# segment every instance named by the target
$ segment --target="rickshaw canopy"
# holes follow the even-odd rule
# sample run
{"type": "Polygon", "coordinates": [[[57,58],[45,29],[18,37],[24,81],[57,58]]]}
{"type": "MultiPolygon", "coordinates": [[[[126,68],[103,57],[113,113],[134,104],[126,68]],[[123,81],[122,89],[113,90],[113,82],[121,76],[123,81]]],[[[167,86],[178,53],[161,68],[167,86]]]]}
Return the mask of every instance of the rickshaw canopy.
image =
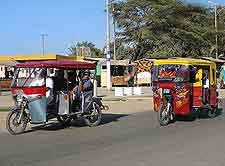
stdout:
{"type": "Polygon", "coordinates": [[[96,64],[91,62],[78,61],[74,60],[49,60],[47,61],[29,61],[22,63],[16,65],[16,67],[25,67],[23,68],[30,67],[40,67],[53,68],[70,69],[94,69],[96,66],[96,64]]]}
{"type": "Polygon", "coordinates": [[[173,58],[169,59],[162,59],[156,60],[154,61],[154,65],[170,64],[174,64],[189,65],[207,65],[211,66],[212,64],[212,66],[216,65],[215,62],[214,62],[207,60],[200,59],[188,58],[173,58]]]}

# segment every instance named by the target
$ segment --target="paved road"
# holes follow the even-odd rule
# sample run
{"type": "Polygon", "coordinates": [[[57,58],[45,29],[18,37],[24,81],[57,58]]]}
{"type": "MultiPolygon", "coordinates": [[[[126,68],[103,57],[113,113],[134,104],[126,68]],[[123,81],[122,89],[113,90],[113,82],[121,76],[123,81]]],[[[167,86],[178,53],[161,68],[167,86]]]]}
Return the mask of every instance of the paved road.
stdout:
{"type": "MultiPolygon", "coordinates": [[[[44,166],[85,166],[89,165],[94,166],[155,166],[160,166],[164,165],[173,166],[224,166],[225,164],[225,120],[223,115],[213,119],[198,119],[192,122],[181,120],[167,127],[160,127],[157,122],[156,116],[153,112],[144,110],[131,114],[111,114],[105,115],[104,122],[101,126],[95,128],[81,127],[73,125],[69,128],[63,129],[61,126],[54,124],[38,130],[17,136],[11,136],[5,133],[0,135],[0,166],[44,166]]],[[[139,103],[136,108],[138,108],[139,103]]]]}

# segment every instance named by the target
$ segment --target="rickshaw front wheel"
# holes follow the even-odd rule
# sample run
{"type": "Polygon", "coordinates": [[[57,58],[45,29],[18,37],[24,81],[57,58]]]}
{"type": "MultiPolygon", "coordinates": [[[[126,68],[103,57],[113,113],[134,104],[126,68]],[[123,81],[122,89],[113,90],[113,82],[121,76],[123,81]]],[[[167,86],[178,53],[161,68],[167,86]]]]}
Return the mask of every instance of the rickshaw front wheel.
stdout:
{"type": "Polygon", "coordinates": [[[161,104],[158,114],[158,120],[161,126],[166,126],[171,122],[171,118],[170,118],[172,110],[171,103],[170,105],[168,104],[164,105],[166,104],[161,104]],[[169,110],[168,112],[166,111],[169,110]],[[168,108],[169,107],[171,108],[168,108]]]}
{"type": "Polygon", "coordinates": [[[98,104],[94,103],[94,106],[90,112],[90,114],[84,118],[85,124],[90,127],[94,127],[99,125],[101,122],[102,116],[102,112],[98,104]]]}
{"type": "Polygon", "coordinates": [[[11,111],[9,112],[6,120],[6,127],[9,133],[13,135],[21,134],[24,133],[25,130],[27,126],[28,121],[26,116],[25,115],[24,113],[21,118],[21,122],[18,122],[19,116],[20,118],[21,111],[18,110],[18,112],[16,111],[17,112],[11,111]]]}

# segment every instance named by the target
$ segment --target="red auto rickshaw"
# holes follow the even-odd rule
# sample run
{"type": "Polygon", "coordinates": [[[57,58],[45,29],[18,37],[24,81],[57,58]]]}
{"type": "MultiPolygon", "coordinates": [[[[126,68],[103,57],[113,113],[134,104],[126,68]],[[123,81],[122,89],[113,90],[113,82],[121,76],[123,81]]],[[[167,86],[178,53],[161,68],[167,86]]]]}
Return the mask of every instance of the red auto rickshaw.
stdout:
{"type": "Polygon", "coordinates": [[[206,60],[183,58],[176,58],[174,59],[160,59],[154,61],[154,65],[152,69],[153,96],[154,106],[154,111],[158,113],[158,118],[160,125],[164,126],[175,120],[176,115],[180,115],[184,116],[189,115],[196,115],[200,113],[206,112],[209,117],[215,117],[218,111],[218,95],[217,91],[216,74],[216,63],[206,60]]]}

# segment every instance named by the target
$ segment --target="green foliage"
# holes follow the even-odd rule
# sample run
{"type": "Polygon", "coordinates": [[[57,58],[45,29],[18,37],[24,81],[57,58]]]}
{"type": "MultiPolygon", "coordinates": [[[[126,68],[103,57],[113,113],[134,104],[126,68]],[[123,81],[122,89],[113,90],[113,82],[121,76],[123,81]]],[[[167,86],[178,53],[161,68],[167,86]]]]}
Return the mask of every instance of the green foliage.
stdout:
{"type": "Polygon", "coordinates": [[[96,57],[100,57],[102,53],[102,51],[100,49],[96,48],[95,44],[94,44],[91,42],[85,41],[81,41],[83,42],[77,42],[77,43],[72,45],[69,49],[70,55],[75,55],[79,54],[77,52],[77,48],[85,47],[86,48],[90,48],[91,54],[91,56],[96,57]]]}
{"type": "MultiPolygon", "coordinates": [[[[185,57],[189,56],[192,57],[197,57],[215,55],[215,42],[214,15],[212,10],[204,7],[173,0],[127,0],[118,3],[114,6],[115,10],[113,14],[116,19],[118,28],[117,37],[117,48],[122,51],[120,58],[131,58],[134,60],[142,58],[149,58],[178,56],[185,57]]],[[[224,20],[220,20],[225,13],[223,10],[224,13],[219,13],[218,18],[219,22],[218,26],[219,28],[218,33],[219,53],[224,53],[224,43],[222,39],[224,35],[224,25],[220,26],[220,22],[224,22],[224,20]]]]}

